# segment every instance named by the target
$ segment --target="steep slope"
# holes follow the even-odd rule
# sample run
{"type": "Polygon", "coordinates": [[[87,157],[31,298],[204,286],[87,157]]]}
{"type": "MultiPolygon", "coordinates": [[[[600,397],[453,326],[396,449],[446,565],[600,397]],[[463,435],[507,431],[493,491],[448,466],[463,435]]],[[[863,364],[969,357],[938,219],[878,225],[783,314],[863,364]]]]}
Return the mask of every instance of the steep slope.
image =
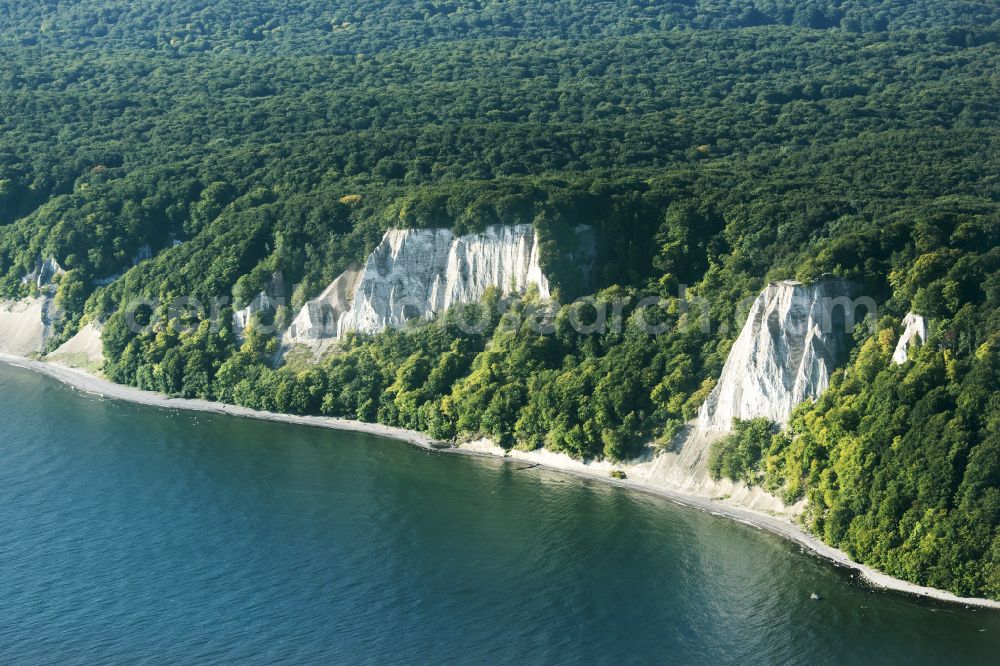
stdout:
{"type": "Polygon", "coordinates": [[[43,350],[46,333],[44,318],[45,298],[34,298],[20,301],[0,301],[0,351],[12,354],[23,356],[39,353],[43,350]]]}
{"type": "Polygon", "coordinates": [[[51,353],[45,358],[69,366],[92,371],[99,370],[104,362],[100,325],[89,323],[84,326],[72,337],[51,353]]]}
{"type": "Polygon", "coordinates": [[[777,498],[756,487],[751,488],[727,479],[713,480],[709,474],[708,461],[711,444],[730,433],[734,419],[748,420],[762,417],[785,425],[793,409],[803,402],[817,398],[828,388],[831,374],[847,357],[847,338],[851,328],[848,313],[853,312],[850,284],[839,280],[827,279],[810,285],[789,281],[770,284],[756,299],[738,338],[731,349],[717,385],[701,408],[698,416],[675,440],[670,450],[632,468],[630,477],[703,496],[728,498],[735,503],[772,512],[799,512],[804,504],[787,507],[777,498]]]}
{"type": "Polygon", "coordinates": [[[340,334],[340,317],[349,311],[363,272],[356,267],[351,267],[339,276],[315,299],[305,304],[291,324],[284,336],[283,343],[287,346],[298,344],[310,346],[319,345],[325,340],[335,339],[340,334]]]}
{"type": "MultiPolygon", "coordinates": [[[[844,316],[854,305],[849,284],[840,280],[826,279],[808,286],[792,281],[770,284],[757,298],[729,355],[718,383],[698,415],[676,436],[665,452],[648,446],[645,457],[617,464],[606,461],[577,462],[564,454],[545,450],[510,452],[514,458],[569,469],[608,473],[614,468],[625,473],[628,479],[657,488],[675,490],[694,495],[725,500],[730,503],[773,514],[795,515],[803,510],[804,502],[788,505],[764,490],[727,479],[713,480],[708,471],[708,455],[711,445],[732,430],[732,420],[763,417],[785,424],[794,408],[803,402],[819,397],[828,387],[831,374],[847,358],[847,333],[851,330],[850,319],[844,316]]],[[[485,439],[462,445],[470,450],[503,455],[500,447],[485,439]]]]}
{"type": "Polygon", "coordinates": [[[717,385],[698,413],[697,429],[707,432],[728,432],[734,419],[746,420],[762,416],[780,424],[786,423],[794,407],[821,394],[828,386],[832,372],[846,358],[846,340],[852,326],[845,329],[845,317],[853,316],[849,285],[839,280],[824,280],[808,286],[789,281],[769,285],[754,302],[746,322],[731,350],[717,385]]]}
{"type": "Polygon", "coordinates": [[[924,317],[913,313],[908,313],[902,322],[903,330],[893,354],[892,358],[893,362],[900,365],[907,362],[910,350],[926,342],[928,335],[928,324],[924,317]]]}
{"type": "Polygon", "coordinates": [[[46,343],[52,333],[52,327],[59,315],[55,302],[55,283],[64,272],[54,258],[50,257],[46,259],[39,259],[34,270],[22,279],[23,284],[31,285],[37,292],[37,296],[17,301],[7,300],[0,300],[0,352],[24,356],[41,353],[45,348],[46,343]]]}
{"type": "Polygon", "coordinates": [[[272,275],[264,291],[258,293],[246,307],[236,311],[233,316],[233,329],[237,337],[241,337],[255,315],[273,316],[279,307],[285,304],[286,292],[283,274],[279,271],[272,275]]]}
{"type": "Polygon", "coordinates": [[[390,229],[369,257],[363,269],[346,271],[318,298],[306,304],[296,317],[285,338],[286,345],[302,344],[314,346],[350,331],[374,334],[387,328],[402,327],[410,319],[428,320],[458,304],[476,302],[492,287],[504,294],[523,293],[533,286],[544,300],[550,297],[549,284],[539,265],[539,242],[533,227],[523,223],[515,226],[493,225],[481,233],[456,236],[448,229],[390,229]]]}

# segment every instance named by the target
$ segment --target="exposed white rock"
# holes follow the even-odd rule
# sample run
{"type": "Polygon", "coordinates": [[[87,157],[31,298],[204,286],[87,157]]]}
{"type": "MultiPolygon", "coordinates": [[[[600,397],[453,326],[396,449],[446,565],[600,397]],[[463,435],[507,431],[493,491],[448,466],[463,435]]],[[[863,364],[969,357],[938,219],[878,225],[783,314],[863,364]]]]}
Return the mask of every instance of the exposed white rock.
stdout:
{"type": "Polygon", "coordinates": [[[249,326],[254,315],[258,315],[266,313],[272,312],[276,309],[276,305],[266,292],[261,292],[253,299],[247,307],[240,310],[235,311],[233,315],[233,325],[234,333],[241,338],[244,332],[249,326]]]}
{"type": "Polygon", "coordinates": [[[350,330],[373,334],[388,328],[404,326],[411,319],[430,319],[457,304],[479,301],[490,287],[497,288],[502,294],[523,293],[534,286],[542,299],[550,298],[549,282],[539,266],[539,243],[532,225],[493,225],[481,233],[457,236],[447,229],[389,230],[360,271],[353,269],[344,273],[317,299],[305,304],[285,336],[286,345],[307,344],[315,347],[321,340],[339,337],[350,330]]]}
{"type": "Polygon", "coordinates": [[[37,261],[35,270],[22,278],[22,284],[34,284],[37,288],[42,289],[52,284],[56,277],[64,274],[65,272],[55,259],[51,256],[45,259],[39,258],[37,261]]]}
{"type": "Polygon", "coordinates": [[[283,275],[280,271],[273,274],[264,291],[260,292],[245,308],[234,312],[233,323],[234,332],[237,337],[241,337],[255,315],[273,315],[279,307],[285,305],[285,291],[283,275]]]}
{"type": "MultiPolygon", "coordinates": [[[[654,488],[673,490],[771,514],[793,516],[804,510],[804,500],[790,507],[763,489],[725,479],[713,480],[708,471],[710,445],[730,431],[733,418],[747,419],[763,417],[785,424],[795,406],[819,395],[828,387],[830,376],[847,354],[846,334],[851,330],[852,301],[848,284],[831,278],[808,286],[789,281],[769,285],[754,302],[747,320],[731,350],[718,383],[695,420],[688,424],[663,451],[649,446],[643,458],[614,466],[604,462],[580,462],[550,451],[510,452],[508,457],[581,472],[608,475],[612,468],[625,472],[628,479],[654,488]]],[[[462,445],[465,449],[496,454],[498,447],[489,442],[475,442],[462,445]]]]}
{"type": "Polygon", "coordinates": [[[904,329],[896,347],[892,359],[895,364],[901,365],[907,362],[910,348],[925,343],[928,337],[928,328],[927,323],[924,317],[911,312],[906,315],[902,323],[904,329]]]}
{"type": "Polygon", "coordinates": [[[60,315],[55,305],[55,292],[54,283],[57,277],[66,273],[53,257],[45,259],[39,258],[33,271],[21,279],[22,283],[34,285],[38,290],[38,296],[16,301],[0,301],[0,351],[12,354],[23,356],[41,353],[52,332],[53,325],[60,315]]]}
{"type": "Polygon", "coordinates": [[[354,265],[340,275],[319,297],[306,303],[287,330],[284,340],[286,344],[312,344],[325,339],[336,338],[339,334],[340,317],[349,311],[363,272],[354,265]]]}
{"type": "Polygon", "coordinates": [[[847,353],[846,334],[850,332],[850,324],[843,321],[854,316],[849,286],[842,281],[829,279],[807,286],[797,282],[787,281],[769,285],[754,302],[747,321],[730,352],[717,385],[698,413],[697,429],[708,432],[725,432],[730,430],[733,419],[748,419],[764,417],[781,424],[787,423],[793,409],[802,402],[818,397],[828,386],[830,377],[847,353]]]}
{"type": "Polygon", "coordinates": [[[531,225],[505,226],[495,224],[481,233],[456,237],[446,229],[390,230],[368,260],[350,310],[341,317],[338,330],[376,333],[389,327],[402,327],[409,319],[430,319],[457,304],[479,301],[489,287],[495,287],[504,294],[525,292],[530,285],[535,285],[542,299],[550,297],[548,283],[539,266],[537,237],[531,225]]]}

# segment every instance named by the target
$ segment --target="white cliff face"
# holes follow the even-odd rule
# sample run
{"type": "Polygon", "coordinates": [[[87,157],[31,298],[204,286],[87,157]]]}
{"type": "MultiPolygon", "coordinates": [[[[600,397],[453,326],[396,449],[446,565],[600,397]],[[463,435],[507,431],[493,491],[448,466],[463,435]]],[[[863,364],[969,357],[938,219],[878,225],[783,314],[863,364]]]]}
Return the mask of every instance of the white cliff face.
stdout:
{"type": "Polygon", "coordinates": [[[503,294],[522,293],[531,285],[537,286],[541,298],[549,298],[549,285],[538,264],[539,247],[532,225],[507,226],[495,225],[481,233],[455,237],[448,229],[410,230],[390,230],[367,262],[350,310],[342,316],[339,326],[341,331],[354,330],[367,333],[375,333],[390,327],[401,327],[410,319],[430,319],[457,304],[479,301],[490,286],[499,289],[503,294]]]}
{"type": "Polygon", "coordinates": [[[489,287],[497,288],[502,294],[523,293],[534,285],[543,299],[551,298],[549,284],[539,265],[539,245],[533,226],[525,224],[516,226],[495,225],[478,234],[456,236],[446,229],[389,230],[361,271],[347,271],[317,299],[307,304],[295,319],[286,336],[285,342],[313,344],[318,340],[340,336],[349,330],[373,334],[388,328],[403,326],[410,319],[428,320],[458,304],[479,301],[489,287]]]}
{"type": "Polygon", "coordinates": [[[265,292],[261,292],[256,296],[246,308],[234,312],[233,317],[233,329],[237,337],[242,337],[244,332],[250,325],[253,316],[276,312],[278,304],[274,299],[265,292]]]}
{"type": "Polygon", "coordinates": [[[358,267],[351,267],[340,276],[317,298],[306,303],[294,320],[285,335],[285,344],[309,344],[325,339],[336,338],[339,334],[340,317],[350,310],[354,295],[363,272],[358,267]]]}
{"type": "Polygon", "coordinates": [[[279,306],[285,305],[285,292],[283,275],[280,271],[273,274],[264,291],[260,292],[245,308],[234,312],[233,319],[234,332],[237,337],[241,337],[255,315],[275,314],[279,306]]]}
{"type": "Polygon", "coordinates": [[[43,260],[39,258],[34,271],[21,279],[23,284],[34,284],[38,289],[42,290],[51,285],[54,280],[65,272],[55,259],[54,257],[49,257],[43,260]]]}
{"type": "Polygon", "coordinates": [[[715,480],[709,475],[708,464],[711,445],[731,431],[733,419],[766,418],[785,425],[793,409],[802,402],[818,397],[829,385],[830,376],[847,355],[853,303],[849,286],[841,281],[830,279],[807,286],[791,281],[769,285],[757,298],[741,331],[730,352],[716,387],[702,407],[697,418],[686,426],[667,447],[628,469],[629,478],[691,494],[772,513],[794,515],[802,512],[804,501],[789,507],[762,489],[725,479],[715,480]]]}
{"type": "Polygon", "coordinates": [[[913,313],[908,313],[902,323],[904,329],[896,347],[892,359],[895,364],[901,365],[907,362],[910,348],[925,343],[928,337],[928,326],[924,317],[913,313]]]}
{"type": "Polygon", "coordinates": [[[503,294],[524,293],[532,285],[538,288],[540,299],[550,299],[549,284],[539,265],[539,244],[532,225],[492,226],[482,233],[458,237],[451,242],[445,272],[435,276],[428,301],[431,315],[444,311],[457,304],[478,301],[489,287],[497,287],[503,294]]]}
{"type": "Polygon", "coordinates": [[[23,278],[21,283],[34,285],[38,290],[38,296],[18,301],[0,301],[0,351],[21,356],[41,353],[52,332],[53,325],[60,315],[55,305],[55,296],[54,280],[65,272],[53,257],[39,259],[33,272],[23,278]]]}
{"type": "MultiPolygon", "coordinates": [[[[802,512],[806,501],[789,506],[763,489],[726,479],[714,480],[709,473],[708,463],[711,445],[731,431],[733,419],[765,418],[785,424],[796,405],[817,397],[828,387],[831,374],[847,355],[847,334],[851,331],[853,304],[848,284],[837,280],[826,280],[807,286],[791,281],[769,285],[755,300],[747,320],[731,350],[716,387],[703,406],[697,419],[690,423],[663,449],[650,446],[641,459],[618,465],[573,461],[562,454],[547,451],[507,452],[506,456],[586,472],[609,474],[612,468],[626,471],[628,479],[658,488],[670,489],[724,503],[790,517],[802,512]]],[[[482,441],[465,444],[464,448],[505,455],[494,443],[482,441]]]]}
{"type": "Polygon", "coordinates": [[[747,321],[731,350],[717,385],[700,410],[696,428],[703,432],[725,432],[731,429],[732,420],[764,417],[781,424],[786,424],[792,411],[801,402],[818,397],[828,386],[831,374],[847,355],[846,336],[850,331],[850,325],[844,325],[844,317],[852,314],[848,286],[839,280],[825,280],[809,286],[790,281],[769,285],[754,303],[747,321]]]}

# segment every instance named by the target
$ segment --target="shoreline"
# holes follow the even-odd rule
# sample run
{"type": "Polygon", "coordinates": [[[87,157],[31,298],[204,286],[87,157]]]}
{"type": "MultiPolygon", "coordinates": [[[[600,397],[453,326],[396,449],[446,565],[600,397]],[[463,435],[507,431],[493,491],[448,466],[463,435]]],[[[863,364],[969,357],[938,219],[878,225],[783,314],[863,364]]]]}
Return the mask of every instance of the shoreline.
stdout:
{"type": "Polygon", "coordinates": [[[532,462],[532,466],[662,498],[692,509],[697,509],[772,533],[837,566],[852,569],[873,587],[924,599],[976,608],[1000,609],[1000,602],[989,599],[960,597],[944,590],[922,586],[893,577],[854,561],[843,552],[820,541],[787,520],[749,509],[655,485],[622,479],[587,469],[498,455],[487,451],[469,449],[442,443],[422,433],[383,425],[323,416],[302,416],[265,412],[238,406],[197,399],[173,398],[114,383],[85,371],[58,364],[16,356],[0,352],[0,363],[32,371],[49,377],[82,392],[113,400],[119,400],[151,407],[218,414],[371,435],[397,440],[426,450],[499,461],[532,462]]]}

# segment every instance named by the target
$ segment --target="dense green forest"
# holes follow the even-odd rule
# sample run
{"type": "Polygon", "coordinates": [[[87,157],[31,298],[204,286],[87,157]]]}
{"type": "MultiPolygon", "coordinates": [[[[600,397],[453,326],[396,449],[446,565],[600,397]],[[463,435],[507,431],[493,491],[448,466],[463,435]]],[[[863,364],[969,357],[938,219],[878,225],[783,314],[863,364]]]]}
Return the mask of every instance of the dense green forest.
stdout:
{"type": "Polygon", "coordinates": [[[411,2],[400,0],[346,0],[336,3],[307,0],[283,3],[270,0],[207,3],[194,0],[77,0],[28,3],[4,0],[0,4],[5,40],[16,44],[155,49],[183,55],[208,51],[274,51],[300,53],[304,50],[349,54],[418,47],[428,42],[494,38],[582,40],[647,35],[682,29],[732,29],[774,25],[862,32],[990,24],[996,20],[996,10],[989,3],[960,0],[939,3],[932,0],[665,0],[658,2],[648,0],[531,2],[527,0],[458,0],[411,2]]]}
{"type": "Polygon", "coordinates": [[[713,472],[764,486],[789,501],[809,498],[805,524],[827,541],[888,572],[958,592],[1000,597],[1000,9],[982,2],[872,1],[462,2],[226,2],[88,0],[28,3],[0,3],[0,298],[28,297],[34,287],[21,281],[46,256],[61,263],[56,345],[88,320],[103,322],[108,377],[144,388],[280,411],[346,416],[424,430],[441,439],[486,434],[507,447],[545,447],[583,458],[627,459],[652,440],[665,444],[710,392],[744,314],[736,305],[774,279],[834,274],[855,281],[882,305],[874,333],[859,327],[853,356],[821,400],[799,408],[787,432],[761,421],[744,424],[713,451],[713,472]],[[563,303],[580,296],[665,298],[669,332],[650,339],[626,307],[620,330],[581,336],[561,313],[552,336],[532,332],[523,319],[544,305],[529,297],[475,336],[448,322],[369,337],[351,336],[319,364],[273,365],[276,339],[253,327],[243,341],[195,307],[169,318],[166,303],[181,295],[245,305],[278,270],[294,285],[293,310],[372,249],[389,226],[446,226],[461,231],[519,222],[534,224],[544,242],[543,262],[563,303]],[[588,285],[573,279],[560,241],[573,225],[592,224],[600,248],[588,285]],[[932,338],[907,365],[888,363],[900,319],[910,310],[932,320],[932,338]],[[141,333],[127,327],[124,308],[138,298],[163,301],[141,333]],[[709,307],[685,312],[681,284],[709,307]]]}

